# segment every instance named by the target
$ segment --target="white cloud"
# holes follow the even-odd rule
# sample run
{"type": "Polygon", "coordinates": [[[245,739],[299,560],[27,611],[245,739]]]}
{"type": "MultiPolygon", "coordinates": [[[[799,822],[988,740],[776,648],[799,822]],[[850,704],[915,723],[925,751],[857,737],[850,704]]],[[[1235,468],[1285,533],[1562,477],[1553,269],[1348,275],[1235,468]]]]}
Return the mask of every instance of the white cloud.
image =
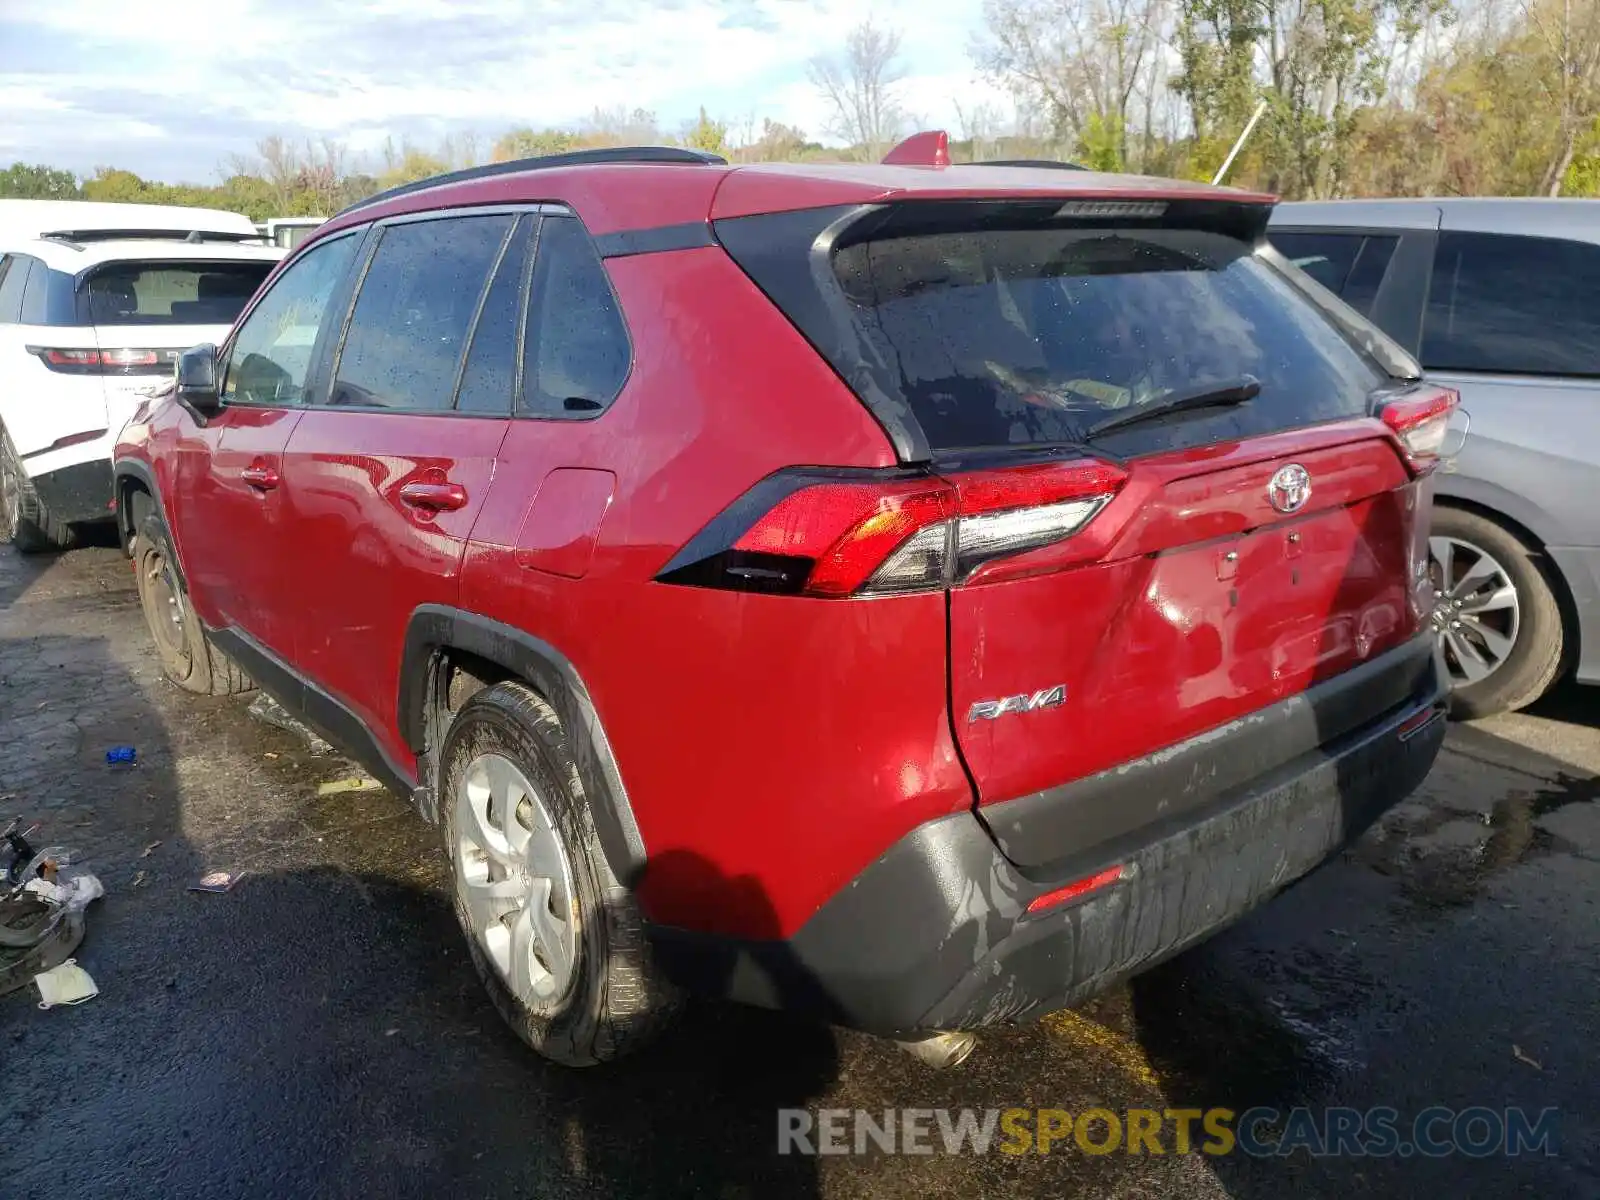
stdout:
{"type": "MultiPolygon", "coordinates": [[[[667,131],[692,118],[701,104],[723,119],[770,116],[819,137],[828,115],[804,74],[809,58],[838,49],[845,31],[866,13],[854,0],[451,0],[374,0],[361,4],[301,0],[166,0],[160,7],[123,0],[51,0],[0,17],[0,109],[9,115],[0,146],[8,155],[84,169],[109,160],[157,177],[206,177],[227,153],[247,152],[254,140],[271,131],[340,137],[360,151],[409,134],[424,139],[449,129],[473,128],[486,139],[517,124],[571,126],[599,107],[653,109],[667,131]]],[[[976,80],[966,51],[980,14],[979,0],[882,0],[873,12],[879,23],[904,30],[904,105],[911,113],[956,130],[956,106],[1005,98],[976,80]]]]}

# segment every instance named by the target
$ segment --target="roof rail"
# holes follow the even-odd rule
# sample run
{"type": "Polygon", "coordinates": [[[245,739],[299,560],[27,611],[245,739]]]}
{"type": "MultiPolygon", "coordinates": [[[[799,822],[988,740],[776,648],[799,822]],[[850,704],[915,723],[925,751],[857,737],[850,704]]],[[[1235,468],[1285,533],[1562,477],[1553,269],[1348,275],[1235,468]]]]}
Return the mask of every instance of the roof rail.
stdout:
{"type": "Polygon", "coordinates": [[[88,243],[117,240],[153,240],[187,242],[220,242],[235,243],[256,238],[254,233],[231,232],[197,229],[192,230],[135,228],[91,228],[76,230],[68,229],[42,232],[38,236],[40,240],[48,240],[81,246],[88,243]]]}
{"type": "Polygon", "coordinates": [[[1010,160],[990,160],[969,164],[975,166],[1013,167],[1047,169],[1085,171],[1090,169],[1080,164],[1068,161],[1037,159],[1012,159],[1010,160]]]}
{"type": "Polygon", "coordinates": [[[726,165],[726,159],[710,152],[678,147],[644,146],[640,147],[605,147],[492,163],[441,174],[391,188],[352,204],[335,214],[335,218],[365,207],[419,191],[456,183],[536,170],[583,165],[639,163],[694,165],[726,165]]]}

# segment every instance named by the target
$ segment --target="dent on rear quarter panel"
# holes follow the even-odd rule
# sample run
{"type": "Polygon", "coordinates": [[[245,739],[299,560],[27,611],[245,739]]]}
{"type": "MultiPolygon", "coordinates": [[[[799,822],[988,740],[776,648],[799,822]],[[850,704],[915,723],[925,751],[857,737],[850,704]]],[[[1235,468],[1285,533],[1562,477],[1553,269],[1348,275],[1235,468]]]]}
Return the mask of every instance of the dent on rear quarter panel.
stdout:
{"type": "Polygon", "coordinates": [[[642,255],[607,261],[634,342],[634,368],[617,402],[596,420],[513,421],[463,569],[462,607],[531,631],[567,656],[587,685],[617,761],[650,860],[639,893],[650,917],[665,923],[761,938],[786,936],[901,835],[927,819],[970,806],[972,796],[952,744],[946,701],[944,597],[936,594],[864,602],[749,595],[651,582],[664,563],[727,505],[773,471],[796,465],[889,466],[895,458],[882,429],[801,337],[718,247],[642,255]],[[586,574],[578,580],[515,567],[516,536],[539,483],[563,467],[611,471],[618,481],[586,574]]]}

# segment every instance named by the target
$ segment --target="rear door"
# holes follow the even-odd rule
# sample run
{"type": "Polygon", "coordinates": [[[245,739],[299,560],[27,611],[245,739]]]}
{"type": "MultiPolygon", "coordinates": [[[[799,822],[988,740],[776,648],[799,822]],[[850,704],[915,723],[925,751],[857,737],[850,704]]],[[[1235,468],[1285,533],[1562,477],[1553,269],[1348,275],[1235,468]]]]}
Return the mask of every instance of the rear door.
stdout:
{"type": "MultiPolygon", "coordinates": [[[[856,337],[840,372],[861,390],[904,403],[925,435],[934,469],[950,472],[1099,455],[1125,471],[1084,526],[1047,546],[980,564],[949,590],[950,702],[956,736],[983,803],[1006,800],[1129,762],[1274,703],[1368,660],[1417,633],[1415,518],[1422,496],[1386,428],[1372,417],[1374,393],[1395,383],[1363,349],[1360,320],[1345,314],[1343,332],[1308,301],[1297,276],[1257,249],[1261,215],[1220,205],[1131,204],[1159,219],[1074,218],[1075,204],[915,205],[875,214],[866,235],[835,234],[833,265],[856,337]],[[1171,398],[1218,392],[1217,405],[1155,416],[1171,398]]],[[[813,340],[838,357],[838,344],[822,331],[813,340]]]]}
{"type": "MultiPolygon", "coordinates": [[[[1453,471],[1439,481],[1440,492],[1484,505],[1533,527],[1552,547],[1600,545],[1600,521],[1594,499],[1600,440],[1600,246],[1583,238],[1583,228],[1542,228],[1538,237],[1508,231],[1519,214],[1513,212],[1504,233],[1445,227],[1440,233],[1423,327],[1421,358],[1431,378],[1460,390],[1471,428],[1453,471]]],[[[1477,652],[1470,642],[1461,646],[1446,644],[1447,661],[1468,681],[1483,675],[1494,658],[1477,652]]],[[[1508,639],[1516,634],[1515,613],[1499,609],[1480,621],[1492,632],[1508,639]]],[[[1457,583],[1477,560],[1452,553],[1449,582],[1457,583]]],[[[1449,547],[1441,541],[1434,549],[1441,556],[1449,547]]]]}
{"type": "MultiPolygon", "coordinates": [[[[358,716],[400,762],[408,752],[395,727],[396,685],[405,630],[418,605],[456,602],[463,550],[490,484],[510,415],[522,284],[535,217],[505,211],[402,219],[379,225],[331,374],[331,387],[296,425],[285,453],[284,491],[292,507],[298,588],[293,608],[297,631],[295,664],[316,688],[358,716]]],[[[308,709],[324,700],[308,693],[308,709]]]]}

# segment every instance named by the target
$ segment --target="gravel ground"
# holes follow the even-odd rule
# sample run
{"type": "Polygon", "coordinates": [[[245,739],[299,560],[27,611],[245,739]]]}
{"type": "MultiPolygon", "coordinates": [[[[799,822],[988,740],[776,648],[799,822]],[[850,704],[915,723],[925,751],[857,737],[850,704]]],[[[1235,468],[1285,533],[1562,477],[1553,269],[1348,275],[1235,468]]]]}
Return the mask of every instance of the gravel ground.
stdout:
{"type": "Polygon", "coordinates": [[[1564,689],[1538,711],[1455,730],[1425,789],[1347,855],[1222,936],[1083,1008],[989,1035],[963,1067],[934,1074],[888,1043],[738,1008],[695,1006],[659,1045],[616,1067],[576,1073],[544,1065],[503,1030],[474,976],[450,910],[437,837],[386,791],[318,797],[317,787],[352,768],[247,715],[248,698],[199,700],[164,683],[149,648],[126,562],[109,546],[35,562],[0,551],[0,815],[24,814],[95,869],[107,887],[78,956],[102,992],[80,1008],[38,1011],[31,987],[0,1000],[0,1195],[325,1196],[1096,1197],[1600,1196],[1595,993],[1600,979],[1600,690],[1564,689]],[[1390,1105],[1407,1121],[1427,1106],[1558,1109],[1556,1153],[1512,1158],[1085,1154],[1068,1139],[1048,1154],[778,1156],[778,1108],[1250,1108],[1390,1105]],[[231,894],[199,895],[186,886],[213,868],[248,872],[231,894]],[[137,769],[108,770],[106,748],[137,745],[137,769]]]}

